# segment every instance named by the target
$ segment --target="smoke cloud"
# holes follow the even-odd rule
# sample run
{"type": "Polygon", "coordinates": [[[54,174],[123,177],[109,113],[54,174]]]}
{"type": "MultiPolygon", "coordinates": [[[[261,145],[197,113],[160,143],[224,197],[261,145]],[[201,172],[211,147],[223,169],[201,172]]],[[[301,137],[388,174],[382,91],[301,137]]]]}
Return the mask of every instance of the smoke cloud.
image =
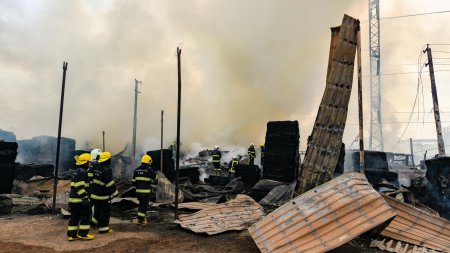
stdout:
{"type": "MultiPolygon", "coordinates": [[[[3,0],[0,4],[0,78],[2,109],[0,113],[1,128],[12,131],[21,139],[43,134],[56,136],[57,130],[63,61],[69,61],[67,77],[63,127],[63,135],[76,139],[79,147],[101,145],[101,131],[106,130],[106,148],[117,153],[131,140],[135,78],[143,82],[138,100],[138,144],[148,149],[159,148],[160,112],[165,111],[165,147],[175,140],[177,93],[176,47],[182,43],[182,142],[186,148],[196,146],[248,146],[251,142],[258,144],[264,140],[267,122],[273,120],[299,120],[301,127],[301,149],[306,149],[306,138],[310,134],[324,88],[330,37],[329,27],[340,25],[344,13],[367,21],[367,2],[354,0],[336,1],[327,0],[311,1],[209,1],[203,0],[179,1],[23,1],[3,0]]],[[[382,60],[394,63],[416,63],[418,52],[425,43],[436,41],[443,43],[450,41],[450,34],[427,24],[406,20],[382,21],[382,60]]],[[[402,77],[383,77],[383,111],[410,111],[415,92],[416,75],[406,75],[402,77]]],[[[426,1],[381,3],[381,13],[386,16],[398,15],[401,8],[406,13],[427,10],[426,1]]],[[[344,142],[351,143],[357,132],[356,84],[355,84],[344,142]]],[[[395,144],[403,125],[387,125],[384,132],[387,149],[395,144]]],[[[368,76],[367,22],[362,27],[364,76],[368,76]]],[[[404,115],[385,113],[382,118],[387,122],[404,120],[404,115]]],[[[427,19],[432,24],[445,23],[449,16],[434,16],[427,19]]],[[[369,97],[365,99],[366,122],[369,121],[369,97]]],[[[433,6],[441,8],[450,7],[449,3],[442,0],[433,6]]],[[[369,93],[369,78],[364,78],[365,94],[369,93]]],[[[439,93],[449,92],[447,87],[439,86],[439,93]]],[[[440,101],[443,108],[450,108],[449,102],[440,101]]],[[[437,76],[442,83],[448,75],[437,76]]],[[[370,128],[366,124],[366,137],[370,128]]],[[[424,128],[426,134],[433,129],[424,128]]],[[[395,68],[394,72],[404,72],[395,68]]]]}

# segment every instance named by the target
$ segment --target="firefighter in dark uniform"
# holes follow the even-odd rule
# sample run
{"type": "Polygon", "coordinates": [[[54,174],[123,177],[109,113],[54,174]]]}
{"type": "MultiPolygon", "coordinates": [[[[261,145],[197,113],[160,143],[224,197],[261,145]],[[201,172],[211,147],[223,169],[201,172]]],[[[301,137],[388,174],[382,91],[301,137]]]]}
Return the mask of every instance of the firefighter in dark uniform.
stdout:
{"type": "Polygon", "coordinates": [[[261,151],[260,155],[261,159],[260,158],[261,162],[261,166],[263,166],[264,162],[265,149],[265,145],[264,144],[260,144],[260,153],[261,151]]]}
{"type": "Polygon", "coordinates": [[[86,189],[88,185],[87,169],[89,165],[90,157],[89,153],[85,153],[75,157],[77,167],[71,178],[71,186],[68,204],[71,215],[69,221],[67,233],[68,239],[70,242],[78,239],[87,240],[91,240],[95,237],[89,233],[91,216],[91,208],[88,193],[86,189]]]}
{"type": "Polygon", "coordinates": [[[91,190],[91,198],[94,202],[95,208],[94,212],[94,216],[98,223],[99,233],[111,233],[114,231],[109,228],[109,224],[111,208],[111,199],[118,195],[118,192],[113,177],[111,168],[109,167],[111,163],[111,154],[108,152],[102,152],[98,160],[99,164],[94,169],[93,173],[94,173],[91,190]]]}
{"type": "MultiPolygon", "coordinates": [[[[89,186],[93,185],[92,184],[94,173],[94,168],[98,166],[98,160],[102,151],[99,149],[93,149],[90,154],[91,157],[91,161],[89,166],[87,170],[87,173],[89,181],[89,186]]],[[[98,228],[98,222],[96,218],[92,215],[91,222],[91,228],[98,228]]],[[[91,199],[90,204],[91,202],[91,207],[94,211],[95,209],[94,203],[96,202],[91,199]]],[[[88,191],[89,193],[91,192],[89,191],[88,191]]]]}
{"type": "Polygon", "coordinates": [[[221,160],[221,153],[218,145],[215,145],[212,155],[212,161],[216,175],[220,175],[221,173],[221,168],[220,164],[221,160]]]}
{"type": "Polygon", "coordinates": [[[254,160],[256,156],[256,151],[253,143],[251,143],[250,147],[248,149],[249,164],[252,165],[254,165],[254,160]]]}
{"type": "Polygon", "coordinates": [[[152,158],[148,155],[144,155],[141,160],[141,165],[135,169],[132,181],[134,186],[136,187],[136,195],[139,201],[138,211],[137,216],[139,226],[140,225],[146,225],[148,222],[146,215],[147,210],[150,199],[151,189],[151,184],[155,182],[157,173],[151,167],[152,162],[152,158]]]}
{"type": "Polygon", "coordinates": [[[235,171],[236,173],[235,169],[237,164],[238,166],[238,161],[237,156],[233,156],[233,157],[229,164],[229,176],[230,178],[234,178],[235,176],[235,171]]]}

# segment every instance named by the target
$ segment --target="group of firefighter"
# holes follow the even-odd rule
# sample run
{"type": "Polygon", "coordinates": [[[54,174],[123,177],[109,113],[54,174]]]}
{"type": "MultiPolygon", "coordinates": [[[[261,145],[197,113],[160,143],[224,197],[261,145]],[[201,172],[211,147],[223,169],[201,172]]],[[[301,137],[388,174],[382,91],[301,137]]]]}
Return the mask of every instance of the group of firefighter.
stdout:
{"type": "MultiPolygon", "coordinates": [[[[221,161],[222,155],[218,145],[215,145],[214,149],[212,153],[212,161],[214,169],[216,175],[222,175],[223,171],[222,172],[221,161]]],[[[234,178],[235,176],[236,171],[236,167],[239,163],[238,156],[234,155],[228,165],[228,174],[230,178],[234,178]]],[[[247,153],[249,161],[248,164],[250,165],[254,165],[254,161],[256,157],[256,152],[255,147],[253,143],[251,143],[248,149],[247,153]]],[[[264,144],[260,144],[261,165],[263,164],[264,158],[265,148],[264,144]]]]}
{"type": "MultiPolygon", "coordinates": [[[[69,198],[69,209],[71,214],[67,231],[68,241],[81,240],[93,240],[95,236],[89,233],[90,228],[98,229],[99,234],[105,234],[114,232],[109,226],[111,207],[111,200],[118,194],[112,172],[111,165],[111,156],[110,152],[103,152],[99,149],[95,149],[88,153],[84,153],[75,157],[76,163],[76,169],[71,178],[71,188],[69,198]]],[[[155,182],[157,173],[151,168],[152,158],[148,155],[144,155],[141,160],[141,165],[135,169],[132,181],[135,188],[136,196],[139,201],[137,217],[137,224],[142,225],[146,225],[148,221],[146,214],[152,190],[151,185],[155,182]]]]}
{"type": "MultiPolygon", "coordinates": [[[[95,236],[89,233],[91,228],[98,229],[99,234],[105,234],[114,232],[109,226],[111,210],[111,200],[118,195],[111,167],[111,155],[108,151],[103,152],[99,149],[95,149],[88,153],[84,153],[78,156],[75,156],[76,168],[71,178],[71,187],[68,204],[69,205],[70,217],[67,232],[67,238],[69,241],[80,240],[93,240],[95,236]]],[[[141,165],[135,169],[132,180],[136,195],[139,201],[137,217],[137,224],[142,225],[148,224],[148,220],[146,214],[152,191],[151,185],[155,183],[157,178],[157,172],[151,168],[152,158],[148,155],[144,155],[141,160],[141,165]]],[[[213,150],[212,159],[214,169],[217,175],[222,175],[221,162],[221,152],[217,144],[213,150]]],[[[234,177],[236,167],[239,163],[237,156],[233,156],[228,168],[228,173],[230,177],[234,177]]],[[[248,149],[249,164],[253,166],[256,155],[256,151],[253,142],[248,149]]],[[[261,143],[261,164],[263,163],[264,155],[264,145],[261,143]]]]}

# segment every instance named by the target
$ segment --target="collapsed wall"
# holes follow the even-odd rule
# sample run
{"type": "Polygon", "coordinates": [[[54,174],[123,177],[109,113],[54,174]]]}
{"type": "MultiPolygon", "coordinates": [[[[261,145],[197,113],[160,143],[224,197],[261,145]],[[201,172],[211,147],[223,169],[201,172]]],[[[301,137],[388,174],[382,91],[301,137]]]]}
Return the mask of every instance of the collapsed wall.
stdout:
{"type": "Polygon", "coordinates": [[[298,179],[299,183],[296,194],[299,195],[330,180],[333,176],[340,154],[343,134],[347,117],[348,107],[352,88],[353,78],[354,64],[357,46],[357,36],[359,28],[359,21],[349,16],[344,15],[342,25],[331,29],[332,34],[326,83],[325,89],[315,122],[311,136],[309,136],[307,148],[300,175],[298,179]]]}

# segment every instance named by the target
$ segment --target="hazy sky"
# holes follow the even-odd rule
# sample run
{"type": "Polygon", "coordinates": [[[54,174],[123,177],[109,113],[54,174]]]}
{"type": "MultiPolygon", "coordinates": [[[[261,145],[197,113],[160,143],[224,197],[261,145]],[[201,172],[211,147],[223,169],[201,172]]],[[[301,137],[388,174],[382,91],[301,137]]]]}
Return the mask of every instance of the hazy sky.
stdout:
{"type": "MultiPolygon", "coordinates": [[[[116,152],[131,140],[134,90],[134,77],[142,81],[138,113],[138,143],[147,149],[159,147],[160,123],[160,110],[165,110],[165,143],[169,144],[176,136],[176,99],[177,93],[176,47],[182,43],[182,73],[183,79],[182,140],[185,148],[219,144],[223,146],[246,146],[251,142],[258,144],[264,139],[267,120],[298,120],[300,124],[302,149],[305,149],[307,137],[310,133],[325,85],[331,27],[340,25],[344,13],[362,20],[362,44],[365,123],[369,123],[368,0],[245,1],[241,0],[151,1],[99,1],[68,0],[64,1],[0,0],[0,128],[14,132],[20,140],[39,135],[56,135],[57,131],[63,60],[69,62],[67,77],[63,130],[63,136],[75,138],[82,149],[87,141],[93,145],[101,144],[101,131],[106,130],[108,148],[116,152]]],[[[395,19],[381,20],[382,102],[386,150],[393,150],[405,126],[416,94],[417,82],[417,64],[420,51],[426,43],[445,44],[450,43],[450,31],[446,28],[450,20],[450,13],[395,19]]],[[[380,0],[381,17],[450,10],[450,0],[380,0]]],[[[423,75],[424,103],[420,102],[419,112],[425,107],[425,113],[415,114],[411,122],[425,122],[411,124],[404,138],[435,138],[429,77],[426,71],[423,75]]],[[[436,78],[444,126],[450,126],[449,72],[436,72],[436,78]]],[[[357,135],[356,78],[355,79],[344,141],[348,146],[357,135]]],[[[432,45],[437,70],[450,70],[450,54],[437,51],[450,51],[450,45],[432,45]]],[[[368,137],[369,125],[365,124],[365,136],[368,137]]],[[[403,146],[397,147],[397,151],[406,151],[403,146]]]]}

